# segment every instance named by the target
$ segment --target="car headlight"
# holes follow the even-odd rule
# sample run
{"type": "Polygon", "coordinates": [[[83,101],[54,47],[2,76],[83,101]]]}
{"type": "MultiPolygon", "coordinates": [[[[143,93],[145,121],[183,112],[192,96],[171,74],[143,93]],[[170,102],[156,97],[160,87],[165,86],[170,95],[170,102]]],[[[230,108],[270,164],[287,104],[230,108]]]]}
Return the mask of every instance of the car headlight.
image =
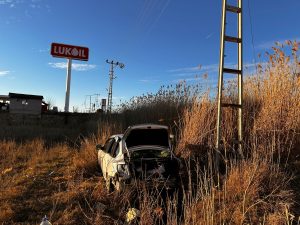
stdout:
{"type": "Polygon", "coordinates": [[[117,172],[118,172],[120,176],[125,176],[128,175],[126,176],[130,175],[128,173],[128,168],[126,164],[121,164],[117,165],[117,172]]]}

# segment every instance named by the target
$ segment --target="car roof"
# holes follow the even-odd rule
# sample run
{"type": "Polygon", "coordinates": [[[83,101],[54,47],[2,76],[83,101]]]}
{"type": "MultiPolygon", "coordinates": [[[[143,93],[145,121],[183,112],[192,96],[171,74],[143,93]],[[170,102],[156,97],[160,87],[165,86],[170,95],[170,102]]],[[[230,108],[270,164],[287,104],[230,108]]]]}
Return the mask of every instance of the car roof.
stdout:
{"type": "Polygon", "coordinates": [[[117,137],[122,138],[123,136],[123,134],[116,134],[109,137],[112,138],[116,138],[117,137]]]}

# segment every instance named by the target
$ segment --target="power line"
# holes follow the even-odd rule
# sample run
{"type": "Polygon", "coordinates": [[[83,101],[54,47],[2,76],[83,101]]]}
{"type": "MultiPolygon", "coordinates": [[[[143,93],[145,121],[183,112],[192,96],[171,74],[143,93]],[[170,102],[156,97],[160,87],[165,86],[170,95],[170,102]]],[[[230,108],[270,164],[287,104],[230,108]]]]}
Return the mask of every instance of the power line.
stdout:
{"type": "Polygon", "coordinates": [[[253,29],[252,18],[250,4],[250,0],[248,0],[248,6],[249,16],[250,22],[251,38],[252,45],[253,57],[255,66],[256,74],[258,74],[257,68],[256,53],[254,43],[254,38],[253,29]]]}
{"type": "Polygon", "coordinates": [[[85,99],[84,104],[85,110],[89,111],[87,112],[92,112],[96,111],[97,108],[100,108],[99,99],[100,94],[92,94],[90,95],[85,95],[85,99]],[[88,98],[88,103],[87,101],[88,98]]]}

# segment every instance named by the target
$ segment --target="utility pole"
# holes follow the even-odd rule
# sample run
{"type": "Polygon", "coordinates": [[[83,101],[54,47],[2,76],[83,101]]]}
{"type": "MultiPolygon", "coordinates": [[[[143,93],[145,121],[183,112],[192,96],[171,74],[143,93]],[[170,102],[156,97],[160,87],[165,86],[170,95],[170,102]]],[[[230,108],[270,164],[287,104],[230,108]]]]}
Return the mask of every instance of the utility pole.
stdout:
{"type": "Polygon", "coordinates": [[[95,111],[97,107],[98,110],[100,108],[99,99],[100,94],[94,94],[95,98],[94,105],[94,109],[95,111]]]}
{"type": "Polygon", "coordinates": [[[242,147],[243,137],[242,114],[243,104],[243,75],[242,40],[242,0],[237,0],[238,3],[237,6],[228,5],[227,0],[223,0],[222,13],[221,43],[220,44],[220,60],[219,71],[218,92],[217,107],[218,105],[216,132],[217,130],[216,143],[216,150],[219,152],[222,135],[222,108],[229,107],[237,110],[237,127],[238,133],[237,138],[238,150],[241,157],[243,157],[243,151],[242,147]],[[238,93],[237,94],[238,98],[238,102],[223,102],[223,78],[224,74],[231,74],[237,76],[238,93]],[[237,69],[233,68],[224,68],[225,44],[229,42],[237,44],[238,51],[237,52],[237,69]],[[236,14],[237,20],[237,32],[236,37],[226,35],[226,16],[227,12],[236,14]]]}
{"type": "Polygon", "coordinates": [[[92,95],[87,95],[86,94],[84,103],[85,109],[89,111],[89,113],[94,112],[96,110],[96,106],[98,108],[100,108],[99,103],[99,98],[100,94],[90,94],[92,95]],[[88,105],[87,102],[87,98],[89,98],[89,103],[88,105]],[[89,108],[88,106],[89,105],[89,108]]]}
{"type": "Polygon", "coordinates": [[[111,113],[112,107],[112,96],[113,80],[117,77],[115,76],[114,75],[114,67],[119,66],[121,69],[125,67],[125,65],[123,63],[117,62],[106,60],[106,64],[107,63],[111,65],[109,73],[109,84],[108,93],[108,97],[107,112],[111,113]]]}

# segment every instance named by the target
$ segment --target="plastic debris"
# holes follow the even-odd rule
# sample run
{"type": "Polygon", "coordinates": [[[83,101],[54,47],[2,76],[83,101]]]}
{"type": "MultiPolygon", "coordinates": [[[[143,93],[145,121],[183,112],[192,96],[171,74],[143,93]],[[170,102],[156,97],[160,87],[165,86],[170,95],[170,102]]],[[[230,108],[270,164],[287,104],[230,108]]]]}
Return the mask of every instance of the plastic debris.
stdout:
{"type": "Polygon", "coordinates": [[[2,172],[3,175],[12,171],[13,168],[11,167],[9,168],[8,168],[3,171],[2,172]]]}
{"type": "Polygon", "coordinates": [[[129,208],[129,209],[126,215],[126,222],[129,223],[130,223],[137,220],[140,216],[140,211],[138,209],[134,208],[129,208]]]}
{"type": "Polygon", "coordinates": [[[44,218],[43,218],[41,223],[39,224],[42,225],[52,225],[50,221],[48,219],[46,215],[45,214],[44,218]]]}
{"type": "Polygon", "coordinates": [[[55,171],[52,171],[47,175],[51,176],[54,172],[55,171]]]}

